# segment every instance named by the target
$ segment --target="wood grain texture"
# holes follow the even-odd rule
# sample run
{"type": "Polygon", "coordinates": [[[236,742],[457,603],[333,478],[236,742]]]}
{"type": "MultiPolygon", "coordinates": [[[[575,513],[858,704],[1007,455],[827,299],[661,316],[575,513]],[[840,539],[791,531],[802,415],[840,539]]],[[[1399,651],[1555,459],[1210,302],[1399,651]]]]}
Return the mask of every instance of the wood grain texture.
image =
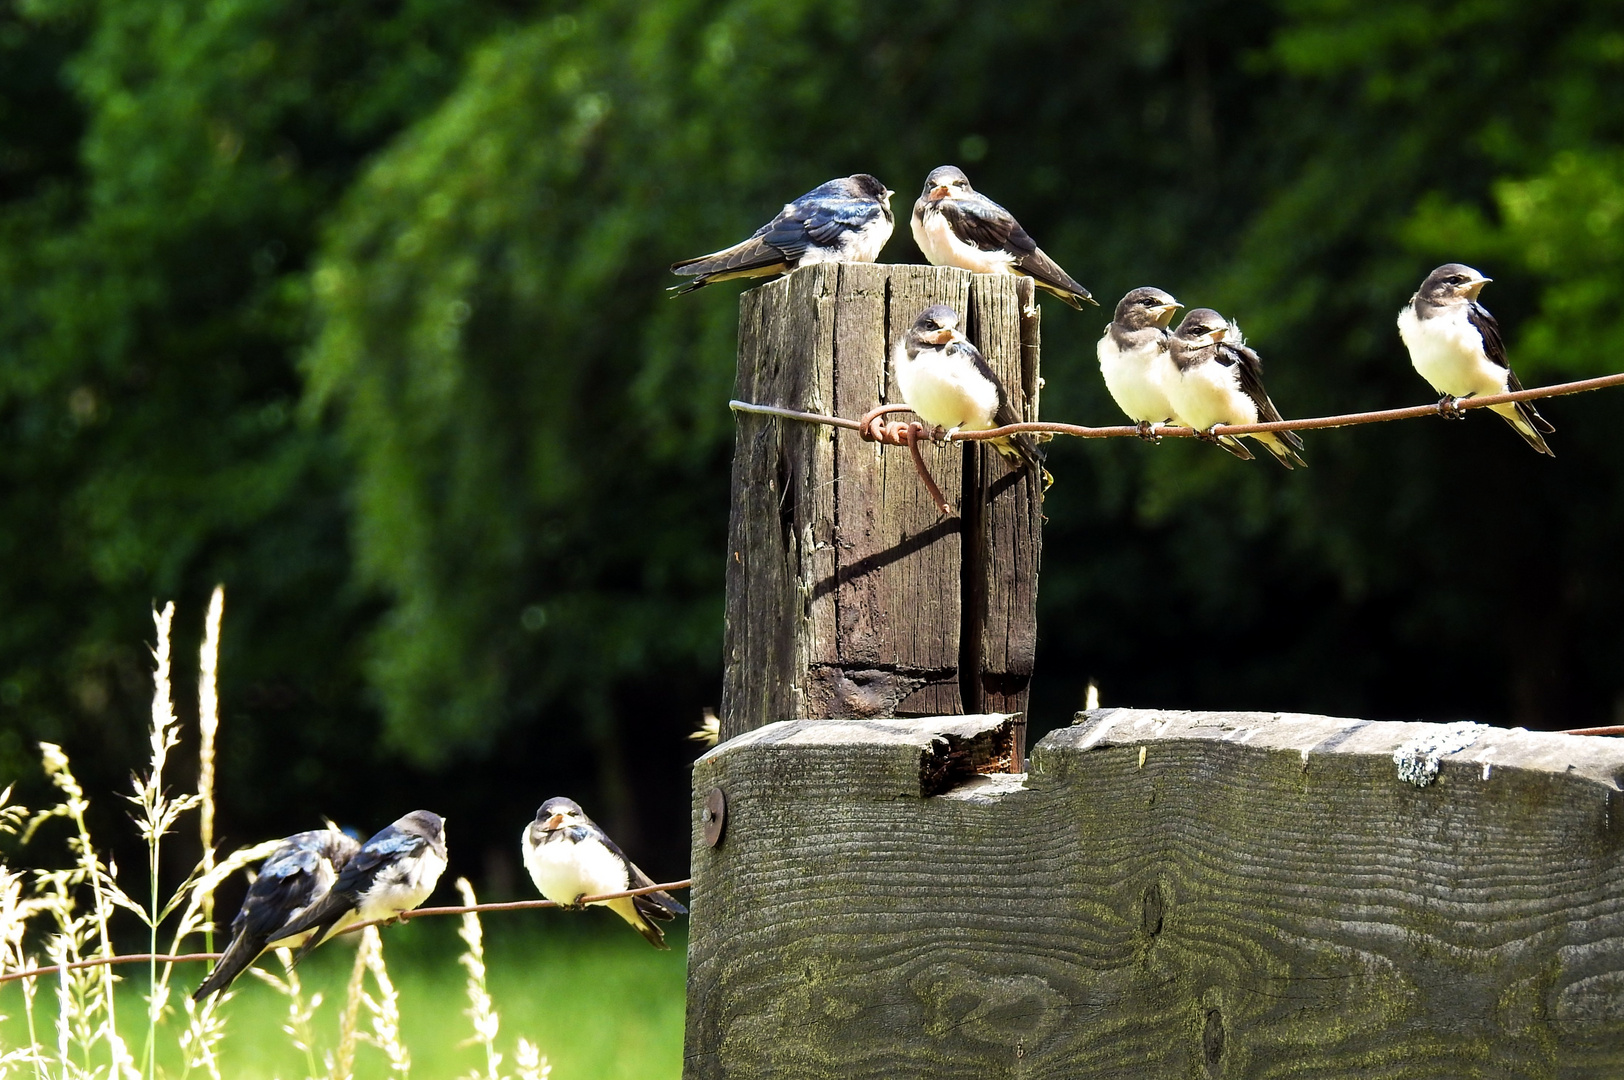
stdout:
{"type": "Polygon", "coordinates": [[[924,796],[920,776],[938,744],[991,736],[996,716],[776,724],[714,749],[695,764],[695,830],[685,1078],[1372,1077],[1602,1078],[1624,1076],[1624,745],[1615,740],[1483,728],[1469,746],[1443,758],[1435,783],[1419,788],[1398,778],[1393,751],[1434,726],[1272,714],[1202,714],[1117,710],[1093,713],[1034,747],[1028,776],[979,776],[941,795],[924,796]],[[729,830],[715,850],[697,840],[699,804],[717,786],[728,795],[729,830]]]}
{"type": "MultiPolygon", "coordinates": [[[[963,446],[923,448],[933,474],[944,491],[967,495],[966,516],[941,516],[932,505],[905,449],[863,442],[853,434],[770,417],[739,413],[729,535],[722,734],[726,739],[774,720],[817,717],[938,715],[964,712],[966,694],[1006,712],[1023,708],[1031,670],[1039,515],[1023,501],[1030,486],[995,460],[966,479],[963,446]]],[[[1037,340],[1027,281],[977,276],[951,268],[864,264],[810,266],[742,295],[737,396],[749,401],[854,417],[891,398],[890,349],[927,305],[943,302],[966,314],[971,337],[996,366],[1018,400],[1036,388],[1037,340]]]]}

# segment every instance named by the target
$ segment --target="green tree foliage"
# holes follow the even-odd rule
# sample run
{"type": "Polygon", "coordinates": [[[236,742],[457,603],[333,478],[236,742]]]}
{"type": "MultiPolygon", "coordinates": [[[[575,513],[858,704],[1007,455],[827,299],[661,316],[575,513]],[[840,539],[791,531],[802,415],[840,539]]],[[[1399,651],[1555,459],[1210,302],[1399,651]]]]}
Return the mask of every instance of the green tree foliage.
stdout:
{"type": "MultiPolygon", "coordinates": [[[[332,761],[379,736],[403,766],[567,758],[622,801],[641,776],[680,799],[677,736],[717,686],[736,286],[668,300],[666,263],[741,239],[787,199],[832,176],[871,170],[895,188],[901,220],[931,166],[958,162],[1105,303],[1146,282],[1237,317],[1266,359],[1270,391],[1289,416],[1426,401],[1393,329],[1394,315],[1432,265],[1462,258],[1498,279],[1484,298],[1506,326],[1513,363],[1528,383],[1617,369],[1624,203],[1624,27],[1611,4],[1314,0],[976,5],[736,0],[611,0],[530,9],[425,0],[399,5],[33,1],[0,19],[0,610],[0,710],[13,740],[65,724],[115,739],[139,704],[144,605],[151,596],[199,597],[220,576],[234,592],[226,665],[258,747],[289,748],[304,791],[330,790],[332,761]]],[[[1606,720],[1619,700],[1621,458],[1612,444],[1616,394],[1552,402],[1557,461],[1539,460],[1490,417],[1311,434],[1306,473],[1240,464],[1199,444],[1055,444],[1043,588],[1038,723],[1060,723],[1096,674],[1110,702],[1292,709],[1559,725],[1606,720]]],[[[1045,409],[1055,417],[1105,423],[1115,416],[1092,361],[1102,317],[1045,307],[1045,409]]],[[[904,223],[882,258],[917,260],[904,223]]]]}

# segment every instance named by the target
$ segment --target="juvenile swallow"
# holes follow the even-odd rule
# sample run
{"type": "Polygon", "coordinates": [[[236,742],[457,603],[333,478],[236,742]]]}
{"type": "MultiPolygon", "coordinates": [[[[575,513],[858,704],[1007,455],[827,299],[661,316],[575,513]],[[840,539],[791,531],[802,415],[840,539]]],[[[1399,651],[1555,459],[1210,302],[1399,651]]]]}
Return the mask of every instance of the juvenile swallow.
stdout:
{"type": "MultiPolygon", "coordinates": [[[[560,797],[547,800],[521,835],[524,864],[542,896],[566,907],[578,907],[584,897],[643,888],[654,884],[584,812],[573,800],[560,797]]],[[[635,896],[592,902],[618,914],[656,948],[668,949],[662,931],[649,920],[668,921],[688,910],[664,891],[635,896]]]]}
{"type": "MultiPolygon", "coordinates": [[[[893,349],[894,382],[904,402],[929,426],[945,428],[951,433],[960,430],[984,430],[1020,422],[1021,418],[1010,403],[1004,388],[977,348],[959,331],[959,316],[950,306],[938,304],[925,309],[893,349]]],[[[1053,480],[1042,464],[1044,455],[1030,435],[1020,434],[987,441],[1016,468],[1030,468],[1042,476],[1045,489],[1053,480]]]]}
{"type": "Polygon", "coordinates": [[[309,933],[295,960],[301,960],[324,941],[358,921],[393,918],[424,903],[448,863],[443,819],[433,813],[419,809],[404,816],[366,841],[338,874],[327,894],[274,933],[278,939],[309,933]]]}
{"type": "Polygon", "coordinates": [[[1140,426],[1142,436],[1152,436],[1154,426],[1176,417],[1169,394],[1170,384],[1179,377],[1171,356],[1169,323],[1179,304],[1170,294],[1154,287],[1141,287],[1128,292],[1116,307],[1114,316],[1097,345],[1097,354],[1105,384],[1119,407],[1140,426]]]}
{"type": "MultiPolygon", "coordinates": [[[[1453,410],[1455,399],[1522,390],[1521,384],[1509,366],[1497,321],[1478,301],[1479,291],[1491,280],[1469,266],[1452,263],[1434,269],[1398,315],[1397,326],[1416,370],[1443,397],[1439,405],[1453,410]]],[[[1531,401],[1489,406],[1537,451],[1555,457],[1542,435],[1555,428],[1538,413],[1531,401]]]]}
{"type": "Polygon", "coordinates": [[[266,858],[232,922],[230,943],[208,977],[192,996],[197,1002],[230,986],[236,977],[269,948],[300,946],[311,931],[289,936],[280,931],[328,891],[341,870],[362,846],[335,827],[290,835],[266,858]]]}
{"type": "Polygon", "coordinates": [[[670,272],[695,279],[672,289],[680,294],[692,291],[714,282],[736,278],[775,276],[805,265],[823,262],[874,262],[892,233],[894,221],[889,199],[894,193],[876,178],[865,173],[828,181],[784,206],[778,215],[743,242],[715,253],[673,263],[670,272]]]}
{"type": "MultiPolygon", "coordinates": [[[[1171,404],[1181,422],[1204,432],[1219,424],[1235,425],[1274,422],[1282,418],[1263,387],[1261,361],[1257,353],[1246,345],[1240,330],[1211,309],[1200,308],[1188,311],[1171,339],[1171,354],[1179,376],[1169,384],[1171,404]]],[[[1304,443],[1294,431],[1245,435],[1259,443],[1287,469],[1308,465],[1300,453],[1304,443]]],[[[1218,444],[1236,456],[1250,461],[1252,455],[1235,436],[1217,436],[1218,444]]]]}
{"type": "Polygon", "coordinates": [[[973,189],[964,173],[955,166],[940,166],[930,173],[912,212],[912,234],[930,264],[953,266],[987,274],[1020,274],[1032,277],[1037,285],[1080,311],[1083,302],[1098,305],[1089,292],[1043,252],[1006,209],[973,189]]]}

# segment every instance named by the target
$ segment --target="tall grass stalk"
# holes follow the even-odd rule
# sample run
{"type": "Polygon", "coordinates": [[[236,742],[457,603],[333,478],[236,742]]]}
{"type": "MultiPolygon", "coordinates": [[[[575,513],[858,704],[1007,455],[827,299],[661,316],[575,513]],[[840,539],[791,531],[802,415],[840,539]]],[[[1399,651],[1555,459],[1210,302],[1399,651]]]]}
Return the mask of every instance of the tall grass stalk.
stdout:
{"type": "MultiPolygon", "coordinates": [[[[218,673],[219,645],[224,603],[224,585],[216,585],[212,593],[205,623],[205,635],[200,654],[199,695],[199,769],[198,794],[201,801],[199,823],[203,870],[206,874],[214,866],[215,770],[215,739],[219,722],[218,673]]],[[[212,889],[206,896],[203,907],[205,951],[214,952],[214,906],[212,889]]]]}
{"type": "MultiPolygon", "coordinates": [[[[472,1073],[461,1080],[511,1080],[500,1071],[504,1056],[496,1049],[496,1039],[500,1029],[500,1019],[488,991],[484,959],[482,925],[477,912],[463,913],[459,935],[465,943],[465,949],[459,961],[467,971],[466,991],[470,1006],[465,1010],[474,1030],[474,1037],[468,1041],[482,1046],[485,1058],[485,1071],[472,1073]]],[[[535,1045],[521,1038],[514,1054],[520,1080],[545,1080],[550,1074],[550,1067],[535,1045]]],[[[466,878],[458,878],[456,886],[466,907],[475,907],[478,901],[473,888],[466,878]]]]}

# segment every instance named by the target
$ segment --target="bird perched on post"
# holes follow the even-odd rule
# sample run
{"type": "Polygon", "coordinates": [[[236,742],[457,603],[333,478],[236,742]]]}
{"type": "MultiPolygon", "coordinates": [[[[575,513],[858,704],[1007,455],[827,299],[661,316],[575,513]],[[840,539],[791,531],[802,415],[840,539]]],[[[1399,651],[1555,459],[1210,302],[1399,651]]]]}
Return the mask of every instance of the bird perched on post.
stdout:
{"type": "MultiPolygon", "coordinates": [[[[1509,365],[1497,321],[1477,300],[1482,287],[1492,280],[1464,264],[1450,263],[1434,269],[1398,315],[1397,326],[1416,370],[1436,391],[1444,395],[1439,404],[1444,415],[1457,418],[1464,415],[1455,403],[1458,398],[1518,391],[1523,388],[1509,365]]],[[[1535,451],[1555,457],[1542,435],[1555,429],[1541,416],[1530,401],[1490,405],[1535,451]]]]}
{"type": "MultiPolygon", "coordinates": [[[[571,799],[559,797],[546,800],[521,835],[524,864],[538,890],[547,899],[569,908],[579,907],[584,897],[644,888],[654,884],[571,799]]],[[[688,910],[664,891],[635,896],[592,902],[618,914],[656,948],[668,949],[662,930],[649,920],[668,921],[688,910]]]]}
{"type": "Polygon", "coordinates": [[[1027,275],[1038,285],[1080,311],[1083,302],[1097,305],[1089,292],[1046,255],[1005,208],[974,190],[963,172],[955,166],[940,166],[930,173],[912,212],[912,234],[930,264],[960,267],[976,273],[1027,275]]]}
{"type": "Polygon", "coordinates": [[[1179,376],[1171,357],[1170,333],[1167,328],[1173,314],[1181,306],[1168,292],[1152,287],[1141,287],[1128,292],[1117,305],[1112,322],[1108,325],[1096,348],[1103,379],[1114,400],[1128,417],[1138,423],[1143,437],[1154,437],[1154,427],[1175,417],[1168,386],[1179,376]]]}
{"type": "Polygon", "coordinates": [[[893,231],[894,219],[889,200],[894,193],[868,173],[828,181],[784,206],[778,215],[743,242],[714,253],[673,263],[670,272],[695,279],[672,289],[680,294],[698,289],[714,282],[736,278],[775,276],[808,264],[824,262],[874,262],[893,231]]]}
{"type": "Polygon", "coordinates": [[[197,1001],[229,987],[236,977],[269,948],[299,946],[313,930],[290,936],[280,931],[325,894],[361,845],[334,826],[325,829],[301,832],[288,837],[264,861],[231,924],[231,941],[209,976],[192,995],[197,1001]]]}
{"type": "MultiPolygon", "coordinates": [[[[896,386],[904,402],[928,425],[946,429],[950,434],[962,430],[984,430],[1020,422],[1021,418],[1008,399],[1005,389],[978,349],[959,331],[959,316],[950,306],[938,304],[924,310],[894,348],[893,365],[896,386]]],[[[1032,469],[1041,476],[1045,489],[1053,480],[1042,464],[1044,456],[1031,435],[1019,434],[987,441],[1015,467],[1032,469]]]]}
{"type": "Polygon", "coordinates": [[[310,932],[295,960],[300,960],[325,941],[356,922],[394,918],[424,903],[448,864],[443,819],[430,811],[418,810],[405,815],[366,841],[340,872],[325,895],[275,933],[279,939],[310,932]]]}
{"type": "MultiPolygon", "coordinates": [[[[1220,424],[1234,425],[1273,422],[1283,419],[1262,386],[1262,363],[1257,353],[1246,345],[1239,328],[1212,309],[1200,308],[1188,311],[1170,341],[1172,358],[1179,376],[1170,383],[1170,400],[1180,421],[1211,436],[1210,428],[1220,424]]],[[[1249,434],[1287,469],[1308,465],[1300,453],[1304,443],[1294,431],[1249,434]]],[[[1235,436],[1216,436],[1218,444],[1236,456],[1249,461],[1253,456],[1235,436]]]]}

